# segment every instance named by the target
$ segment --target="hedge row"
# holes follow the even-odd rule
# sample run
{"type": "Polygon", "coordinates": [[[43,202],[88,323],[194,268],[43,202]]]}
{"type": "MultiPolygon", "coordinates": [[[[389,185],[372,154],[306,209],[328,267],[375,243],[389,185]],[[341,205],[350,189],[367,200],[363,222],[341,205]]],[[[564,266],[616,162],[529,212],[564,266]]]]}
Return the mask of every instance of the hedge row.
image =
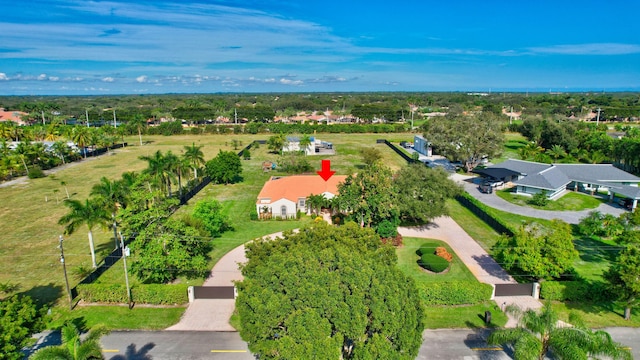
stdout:
{"type": "Polygon", "coordinates": [[[592,282],[581,280],[583,281],[545,281],[541,282],[540,295],[542,299],[557,301],[588,301],[597,302],[613,300],[613,295],[608,289],[605,283],[601,282],[592,282]]]}
{"type": "MultiPolygon", "coordinates": [[[[154,284],[135,285],[131,290],[133,302],[140,304],[169,305],[183,304],[188,302],[188,285],[182,284],[176,285],[154,284]]],[[[77,289],[79,298],[86,302],[93,303],[120,303],[127,304],[127,299],[126,288],[124,284],[101,284],[78,284],[77,289]]]]}
{"type": "Polygon", "coordinates": [[[438,283],[432,283],[419,285],[421,298],[424,305],[453,305],[476,304],[490,299],[493,289],[491,285],[471,281],[455,280],[438,283]]]}
{"type": "Polygon", "coordinates": [[[515,232],[508,223],[504,221],[499,217],[495,216],[491,210],[492,209],[469,194],[465,192],[455,199],[471,211],[499,233],[504,233],[510,236],[513,236],[515,232]]]}

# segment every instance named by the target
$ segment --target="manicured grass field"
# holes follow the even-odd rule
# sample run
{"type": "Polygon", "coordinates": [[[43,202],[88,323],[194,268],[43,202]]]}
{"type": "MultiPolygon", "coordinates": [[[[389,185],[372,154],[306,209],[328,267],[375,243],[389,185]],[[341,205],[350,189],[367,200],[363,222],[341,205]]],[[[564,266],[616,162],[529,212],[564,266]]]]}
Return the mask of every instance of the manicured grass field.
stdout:
{"type": "Polygon", "coordinates": [[[559,199],[549,201],[547,205],[543,206],[537,206],[529,203],[530,197],[515,194],[509,189],[495,191],[496,194],[503,199],[511,203],[522,206],[528,206],[536,209],[558,211],[578,211],[592,209],[596,208],[607,200],[599,197],[589,196],[591,195],[575,192],[568,192],[559,199]]]}
{"type": "Polygon", "coordinates": [[[627,327],[640,327],[640,309],[637,308],[632,311],[632,315],[629,321],[624,320],[624,308],[611,303],[602,304],[578,303],[573,302],[569,303],[553,302],[553,308],[560,314],[561,320],[567,321],[571,312],[577,313],[585,322],[587,326],[594,328],[610,327],[614,326],[627,327]]]}
{"type": "MultiPolygon", "coordinates": [[[[402,247],[397,248],[396,253],[398,257],[398,266],[405,274],[414,278],[416,282],[427,286],[431,283],[456,280],[477,281],[465,265],[445,242],[438,240],[404,237],[402,247]],[[448,272],[439,274],[426,273],[417,263],[419,257],[415,252],[425,244],[430,247],[444,246],[449,253],[454,256],[448,272]]],[[[492,326],[503,326],[507,321],[506,317],[492,301],[487,301],[482,304],[458,306],[429,306],[425,308],[425,322],[427,328],[473,328],[486,326],[482,317],[487,310],[492,312],[492,326]]]]}
{"type": "MultiPolygon", "coordinates": [[[[103,176],[117,180],[125,171],[142,171],[148,164],[138,156],[150,155],[159,150],[164,154],[169,151],[180,154],[184,147],[191,144],[202,145],[206,160],[213,158],[219,150],[234,151],[231,140],[236,138],[245,146],[254,140],[267,139],[268,135],[255,135],[222,135],[144,136],[145,146],[138,146],[137,136],[127,139],[130,145],[109,155],[89,159],[76,163],[45,178],[32,180],[26,179],[21,183],[0,188],[0,202],[4,204],[0,211],[4,226],[4,235],[0,244],[0,254],[5,260],[0,265],[0,282],[18,284],[18,292],[23,292],[48,302],[60,300],[60,310],[66,307],[63,272],[59,260],[58,237],[63,231],[63,226],[57,225],[58,219],[68,211],[61,201],[66,195],[64,181],[72,199],[85,200],[89,195],[90,189],[103,176]]],[[[249,221],[249,213],[255,209],[255,198],[269,175],[284,175],[278,172],[262,173],[261,162],[266,160],[280,162],[281,156],[268,152],[266,145],[262,145],[259,149],[251,151],[252,160],[242,160],[244,182],[233,185],[209,185],[177,213],[188,212],[199,199],[213,197],[222,202],[235,229],[214,240],[214,250],[211,255],[211,266],[229,250],[249,240],[276,232],[299,227],[310,219],[304,218],[300,221],[277,221],[261,222],[249,221]]],[[[376,144],[376,139],[385,138],[394,142],[411,141],[413,134],[319,134],[317,138],[334,143],[337,154],[329,157],[333,169],[339,174],[347,174],[357,170],[361,163],[359,152],[365,146],[377,147],[382,151],[384,163],[396,170],[406,163],[384,144],[376,144]]],[[[71,286],[75,286],[80,279],[72,275],[77,267],[91,267],[86,226],[78,229],[74,234],[64,237],[65,258],[71,286]]],[[[94,229],[94,237],[99,260],[113,249],[113,240],[109,229],[94,229]]],[[[101,282],[124,282],[123,268],[119,263],[100,278],[101,282]]],[[[148,318],[151,322],[163,312],[182,312],[182,309],[153,309],[157,314],[148,318]]],[[[308,160],[316,169],[320,168],[321,157],[309,155],[308,160]]],[[[107,309],[104,316],[108,316],[111,307],[91,307],[91,312],[100,317],[101,308],[107,309]]],[[[147,328],[143,317],[140,324],[130,328],[147,328]]],[[[74,311],[68,316],[76,318],[81,311],[74,311]]],[[[191,284],[198,285],[203,280],[191,280],[191,284]]]]}

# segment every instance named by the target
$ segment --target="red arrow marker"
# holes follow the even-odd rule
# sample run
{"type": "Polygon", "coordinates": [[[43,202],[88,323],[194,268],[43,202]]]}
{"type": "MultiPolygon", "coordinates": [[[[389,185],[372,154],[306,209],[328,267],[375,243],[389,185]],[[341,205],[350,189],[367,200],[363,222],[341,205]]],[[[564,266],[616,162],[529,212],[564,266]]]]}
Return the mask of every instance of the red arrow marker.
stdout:
{"type": "Polygon", "coordinates": [[[330,169],[330,160],[322,160],[322,170],[317,172],[325,181],[329,181],[328,180],[335,172],[330,169]]]}

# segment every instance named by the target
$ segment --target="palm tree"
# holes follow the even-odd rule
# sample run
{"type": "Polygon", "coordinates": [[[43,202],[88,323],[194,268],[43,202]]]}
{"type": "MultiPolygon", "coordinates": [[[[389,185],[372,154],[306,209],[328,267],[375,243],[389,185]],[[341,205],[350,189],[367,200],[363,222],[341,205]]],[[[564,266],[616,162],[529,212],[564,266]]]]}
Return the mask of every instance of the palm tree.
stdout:
{"type": "MultiPolygon", "coordinates": [[[[173,177],[177,176],[180,197],[182,194],[182,183],[181,185],[182,174],[185,170],[187,168],[186,163],[182,161],[182,159],[177,156],[170,151],[168,151],[164,159],[165,167],[169,177],[173,177]]],[[[171,196],[171,186],[170,188],[171,179],[169,179],[168,182],[169,196],[171,196]]]]}
{"type": "Polygon", "coordinates": [[[202,145],[196,147],[194,142],[191,146],[184,146],[184,153],[182,157],[192,166],[194,173],[194,179],[197,179],[198,175],[197,171],[199,167],[205,164],[204,155],[202,151],[202,145]]]}
{"type": "Polygon", "coordinates": [[[530,158],[535,158],[535,156],[543,151],[544,149],[536,143],[534,142],[530,142],[525,146],[520,148],[519,150],[519,154],[521,158],[521,159],[526,160],[530,158]]]}
{"type": "Polygon", "coordinates": [[[77,145],[83,154],[83,156],[85,159],[87,154],[86,147],[90,142],[91,140],[91,135],[89,129],[84,127],[77,126],[72,129],[71,138],[77,145]]]}
{"type": "Polygon", "coordinates": [[[552,353],[555,359],[587,359],[603,355],[615,359],[632,359],[631,353],[620,344],[613,341],[608,333],[604,331],[594,331],[586,327],[575,314],[571,315],[569,320],[575,325],[560,325],[557,313],[551,308],[551,303],[547,301],[540,312],[530,309],[523,312],[516,306],[508,306],[505,311],[519,318],[518,327],[514,328],[497,330],[488,336],[487,343],[491,345],[509,345],[513,347],[515,360],[543,360],[548,353],[552,353]]]}
{"type": "Polygon", "coordinates": [[[165,157],[159,149],[151,156],[140,156],[139,158],[147,161],[149,165],[147,169],[143,170],[143,174],[149,175],[154,182],[164,191],[166,187],[168,191],[169,196],[171,196],[171,180],[174,175],[167,166],[167,162],[165,157]]]}
{"type": "Polygon", "coordinates": [[[110,332],[103,326],[97,326],[90,330],[87,335],[83,337],[80,331],[73,323],[70,322],[65,324],[61,330],[62,340],[62,345],[46,347],[38,351],[31,356],[29,360],[91,360],[104,359],[101,346],[99,341],[102,336],[110,332]]]}
{"type": "Polygon", "coordinates": [[[105,177],[102,177],[99,182],[92,187],[90,195],[96,197],[96,199],[103,207],[107,212],[111,213],[112,224],[115,244],[116,250],[118,246],[118,238],[116,214],[120,207],[126,207],[127,199],[127,189],[123,186],[123,182],[117,181],[111,181],[105,177]]]}
{"type": "Polygon", "coordinates": [[[143,144],[142,139],[142,130],[143,126],[146,126],[146,121],[143,115],[139,114],[135,114],[137,115],[134,115],[133,119],[129,121],[129,124],[135,125],[138,131],[140,146],[144,145],[143,144]]]}
{"type": "Polygon", "coordinates": [[[554,162],[555,162],[561,157],[565,157],[567,154],[563,147],[560,145],[556,144],[551,147],[551,148],[546,150],[547,153],[550,153],[550,156],[554,158],[554,162]]]}
{"type": "Polygon", "coordinates": [[[71,210],[59,219],[58,224],[65,226],[65,234],[69,235],[75,232],[76,229],[83,224],[87,224],[89,243],[92,259],[92,264],[93,268],[97,268],[95,251],[92,230],[96,225],[100,225],[106,227],[110,220],[109,214],[105,210],[103,206],[97,201],[93,199],[87,199],[83,204],[80,200],[65,199],[63,204],[71,210]]]}
{"type": "Polygon", "coordinates": [[[311,145],[312,141],[310,136],[307,134],[306,134],[302,136],[299,141],[300,150],[304,152],[306,155],[306,152],[307,148],[311,145]]]}

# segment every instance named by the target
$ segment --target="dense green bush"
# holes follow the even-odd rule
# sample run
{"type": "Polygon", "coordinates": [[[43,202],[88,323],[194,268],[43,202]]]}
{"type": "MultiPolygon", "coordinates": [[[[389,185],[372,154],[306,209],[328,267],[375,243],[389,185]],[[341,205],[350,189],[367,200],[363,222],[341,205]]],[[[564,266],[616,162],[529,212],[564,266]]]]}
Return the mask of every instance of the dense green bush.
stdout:
{"type": "Polygon", "coordinates": [[[462,194],[456,197],[456,200],[471,211],[477,216],[499,233],[505,233],[510,236],[514,236],[515,232],[508,223],[493,213],[491,208],[481,202],[466,192],[463,192],[462,194]]]}
{"type": "Polygon", "coordinates": [[[480,283],[474,281],[454,280],[452,281],[431,283],[419,285],[420,289],[420,294],[423,305],[452,305],[477,304],[490,299],[493,290],[491,285],[480,283]]]}
{"type": "Polygon", "coordinates": [[[535,194],[531,197],[528,202],[533,205],[542,207],[547,205],[548,204],[550,200],[547,196],[547,192],[543,190],[535,194]]]}
{"type": "Polygon", "coordinates": [[[432,253],[428,253],[426,254],[422,254],[420,260],[420,266],[430,271],[434,272],[439,273],[445,270],[449,267],[449,262],[445,259],[432,253]]]}
{"type": "Polygon", "coordinates": [[[28,174],[28,178],[31,179],[42,178],[46,176],[43,171],[39,166],[35,166],[31,168],[30,167],[28,174]]]}
{"type": "Polygon", "coordinates": [[[594,302],[609,301],[613,299],[614,295],[609,292],[605,283],[601,282],[592,282],[584,280],[579,280],[575,281],[545,281],[541,283],[540,295],[543,299],[555,301],[590,301],[594,302]]]}
{"type": "MultiPolygon", "coordinates": [[[[187,285],[142,284],[134,286],[131,290],[133,302],[140,304],[166,305],[183,304],[188,302],[187,285]]],[[[78,297],[86,302],[93,303],[118,303],[127,304],[127,299],[126,288],[124,284],[105,284],[96,283],[92,284],[79,284],[77,287],[78,297]]]]}
{"type": "Polygon", "coordinates": [[[433,243],[425,243],[421,245],[417,252],[417,254],[421,256],[425,254],[434,254],[437,246],[433,243]]]}

